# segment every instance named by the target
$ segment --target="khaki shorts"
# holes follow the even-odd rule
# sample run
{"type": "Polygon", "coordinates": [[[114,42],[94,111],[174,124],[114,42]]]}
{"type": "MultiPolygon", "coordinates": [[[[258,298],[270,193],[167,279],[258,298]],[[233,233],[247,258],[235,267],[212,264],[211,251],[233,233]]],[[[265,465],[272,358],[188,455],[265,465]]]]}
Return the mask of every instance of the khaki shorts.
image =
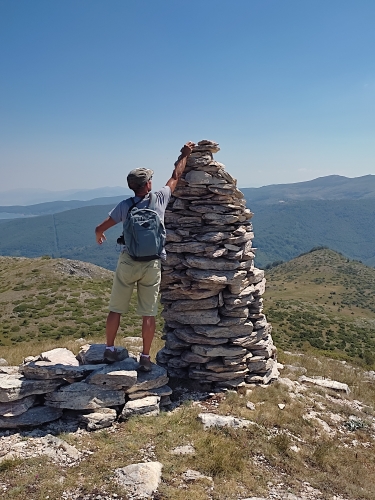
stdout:
{"type": "Polygon", "coordinates": [[[161,278],[161,261],[158,259],[146,262],[135,261],[125,252],[120,255],[117,266],[113,283],[109,307],[110,311],[123,314],[128,312],[130,302],[135,283],[137,286],[137,294],[138,300],[137,313],[142,316],[156,316],[158,308],[157,301],[161,278]]]}

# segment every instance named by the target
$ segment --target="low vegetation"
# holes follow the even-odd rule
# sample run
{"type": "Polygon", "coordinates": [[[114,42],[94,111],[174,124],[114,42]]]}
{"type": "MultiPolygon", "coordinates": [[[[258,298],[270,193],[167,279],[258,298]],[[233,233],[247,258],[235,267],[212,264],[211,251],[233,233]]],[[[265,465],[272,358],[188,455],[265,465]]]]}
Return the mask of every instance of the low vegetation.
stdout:
{"type": "MultiPolygon", "coordinates": [[[[374,304],[375,271],[327,249],[320,249],[273,268],[267,272],[268,290],[265,296],[265,311],[274,328],[273,335],[279,350],[279,360],[284,366],[281,375],[291,381],[291,390],[280,381],[266,387],[251,387],[239,392],[209,394],[183,381],[172,380],[176,408],[154,417],[136,417],[107,430],[59,435],[66,441],[80,450],[89,452],[79,464],[70,467],[55,463],[46,457],[0,461],[0,490],[5,500],[80,498],[85,499],[114,495],[125,500],[127,495],[112,481],[113,469],[138,462],[158,460],[163,464],[162,482],[154,499],[235,500],[258,496],[294,494],[298,496],[308,488],[319,491],[314,499],[373,500],[375,488],[375,457],[373,450],[375,435],[375,383],[365,375],[375,365],[370,355],[373,351],[375,315],[374,304]],[[211,429],[205,431],[197,416],[206,411],[249,419],[254,423],[246,429],[211,429]],[[314,387],[304,387],[297,382],[301,374],[326,377],[349,385],[350,395],[314,387]],[[182,478],[188,468],[212,478],[189,482],[182,478]],[[176,447],[190,444],[196,449],[193,455],[175,455],[170,452],[176,447]],[[253,402],[253,411],[246,406],[253,402]]],[[[65,346],[78,351],[78,338],[102,343],[107,305],[111,284],[111,273],[88,264],[48,258],[28,259],[0,258],[1,342],[0,355],[16,365],[26,355],[32,355],[57,346],[65,346]]],[[[119,343],[127,346],[127,337],[140,335],[140,322],[133,303],[130,313],[122,319],[119,343]]],[[[153,355],[161,346],[162,321],[159,316],[153,355]]]]}

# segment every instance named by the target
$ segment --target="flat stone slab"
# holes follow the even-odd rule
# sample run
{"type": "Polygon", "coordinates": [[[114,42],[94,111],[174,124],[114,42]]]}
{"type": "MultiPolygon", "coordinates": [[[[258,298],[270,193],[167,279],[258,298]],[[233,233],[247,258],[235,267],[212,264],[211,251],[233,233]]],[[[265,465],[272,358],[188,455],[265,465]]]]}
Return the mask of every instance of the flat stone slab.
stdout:
{"type": "Polygon", "coordinates": [[[20,374],[0,374],[0,402],[9,402],[21,399],[34,394],[45,394],[54,391],[56,388],[65,383],[65,381],[61,379],[41,380],[31,380],[24,377],[20,374]]]}
{"type": "MultiPolygon", "coordinates": [[[[78,363],[87,365],[92,364],[104,364],[105,362],[104,357],[104,353],[106,346],[105,344],[87,344],[82,346],[77,356],[78,363]]],[[[126,357],[128,357],[128,352],[125,348],[120,346],[116,346],[116,348],[119,352],[126,351],[126,357]]]]}
{"type": "Polygon", "coordinates": [[[20,415],[24,413],[31,407],[34,405],[36,399],[36,395],[31,395],[19,400],[14,401],[6,403],[0,403],[0,416],[7,417],[12,417],[20,415]]]}
{"type": "Polygon", "coordinates": [[[153,389],[164,386],[168,383],[169,379],[167,373],[165,369],[153,363],[152,364],[152,371],[148,372],[139,371],[137,381],[131,388],[126,391],[128,394],[146,390],[153,389]]]}
{"type": "Polygon", "coordinates": [[[172,394],[172,389],[168,386],[166,385],[158,388],[141,391],[136,392],[128,394],[128,396],[130,400],[134,400],[143,398],[151,396],[157,396],[161,398],[172,394]]]}
{"type": "Polygon", "coordinates": [[[194,280],[204,283],[209,284],[215,284],[224,285],[235,284],[240,282],[247,276],[247,271],[235,271],[223,271],[217,270],[215,271],[199,269],[191,268],[186,270],[186,275],[194,280]]]}
{"type": "Polygon", "coordinates": [[[80,420],[86,424],[86,430],[91,431],[97,430],[110,427],[116,420],[117,416],[116,410],[108,408],[102,408],[97,411],[90,413],[81,415],[80,420]]]}
{"type": "Polygon", "coordinates": [[[204,429],[207,429],[211,427],[221,427],[244,428],[248,427],[255,424],[249,420],[244,419],[231,416],[224,416],[211,413],[202,413],[198,415],[198,417],[204,425],[204,429]]]}
{"type": "Polygon", "coordinates": [[[104,387],[110,390],[120,390],[122,389],[127,390],[135,384],[137,380],[137,373],[136,369],[139,368],[139,364],[134,358],[127,358],[127,359],[108,365],[106,365],[94,372],[86,378],[85,382],[89,384],[93,384],[104,387]]]}
{"type": "Polygon", "coordinates": [[[46,395],[45,401],[45,405],[57,408],[60,408],[76,410],[95,409],[121,405],[125,403],[125,392],[119,391],[107,390],[93,384],[88,384],[84,382],[77,382],[63,387],[59,390],[46,395]]]}
{"type": "Polygon", "coordinates": [[[203,345],[194,344],[191,348],[192,352],[193,352],[202,356],[213,357],[217,357],[221,356],[226,357],[226,356],[231,357],[239,356],[247,354],[247,350],[241,347],[231,347],[223,345],[219,346],[203,345]]]}
{"type": "Polygon", "coordinates": [[[309,383],[322,387],[335,390],[340,392],[344,392],[348,394],[350,393],[350,390],[348,385],[344,383],[342,383],[335,381],[318,377],[310,377],[302,376],[297,380],[301,383],[309,383]]]}
{"type": "Polygon", "coordinates": [[[200,325],[194,325],[194,331],[199,334],[209,337],[224,338],[233,338],[246,335],[250,335],[253,330],[253,326],[252,322],[245,322],[244,324],[229,326],[222,326],[200,325]]]}
{"type": "Polygon", "coordinates": [[[189,344],[193,343],[194,344],[202,344],[215,345],[226,344],[229,340],[226,338],[221,338],[209,337],[195,333],[193,329],[189,328],[180,328],[174,330],[174,334],[179,338],[189,344]]]}
{"type": "Polygon", "coordinates": [[[160,413],[160,405],[159,407],[160,400],[160,396],[149,396],[144,398],[128,401],[125,405],[119,419],[123,420],[127,419],[134,415],[140,415],[155,416],[160,413]]]}
{"type": "Polygon", "coordinates": [[[180,323],[191,325],[200,324],[212,324],[214,325],[220,322],[220,317],[218,313],[218,308],[212,309],[206,309],[191,311],[184,311],[186,312],[179,311],[177,312],[171,309],[162,311],[162,315],[165,320],[173,320],[177,318],[180,323]]]}
{"type": "MultiPolygon", "coordinates": [[[[90,373],[98,369],[99,365],[95,364],[87,365],[79,365],[75,357],[77,365],[60,364],[56,364],[46,361],[41,361],[31,362],[24,365],[20,369],[24,376],[29,379],[36,379],[40,380],[49,379],[74,378],[72,379],[86,377],[90,373]]],[[[107,366],[103,364],[102,367],[107,366]]]]}
{"type": "Polygon", "coordinates": [[[0,417],[0,429],[13,429],[25,427],[37,427],[45,423],[50,422],[56,420],[62,416],[62,410],[57,408],[50,408],[43,406],[39,406],[31,408],[24,413],[20,415],[12,417],[0,417]]]}
{"type": "Polygon", "coordinates": [[[148,462],[144,463],[132,464],[126,467],[115,469],[114,474],[114,479],[117,484],[124,489],[128,496],[134,500],[138,500],[147,498],[151,498],[151,496],[157,489],[161,480],[161,472],[163,465],[159,462],[148,462]]]}
{"type": "Polygon", "coordinates": [[[56,364],[61,364],[65,365],[78,366],[79,362],[73,352],[65,348],[56,348],[49,351],[44,352],[39,356],[39,360],[48,362],[56,364]]]}

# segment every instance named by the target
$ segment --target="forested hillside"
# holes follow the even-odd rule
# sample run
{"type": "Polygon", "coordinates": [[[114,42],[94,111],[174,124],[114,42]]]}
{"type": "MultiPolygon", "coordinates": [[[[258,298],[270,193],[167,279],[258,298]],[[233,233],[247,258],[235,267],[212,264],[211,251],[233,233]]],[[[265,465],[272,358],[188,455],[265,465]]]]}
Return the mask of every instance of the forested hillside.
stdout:
{"type": "MultiPolygon", "coordinates": [[[[255,237],[254,244],[257,248],[256,266],[263,267],[275,261],[287,261],[317,246],[326,246],[340,252],[349,258],[359,260],[370,266],[375,266],[375,200],[310,201],[282,203],[275,205],[257,205],[248,200],[248,205],[255,214],[253,218],[255,237]]],[[[100,247],[95,243],[94,227],[105,218],[113,205],[104,205],[80,208],[52,215],[15,220],[1,223],[2,237],[0,244],[0,255],[35,257],[45,255],[83,260],[111,269],[115,269],[119,248],[115,243],[122,230],[120,224],[107,232],[107,241],[100,247]]]]}

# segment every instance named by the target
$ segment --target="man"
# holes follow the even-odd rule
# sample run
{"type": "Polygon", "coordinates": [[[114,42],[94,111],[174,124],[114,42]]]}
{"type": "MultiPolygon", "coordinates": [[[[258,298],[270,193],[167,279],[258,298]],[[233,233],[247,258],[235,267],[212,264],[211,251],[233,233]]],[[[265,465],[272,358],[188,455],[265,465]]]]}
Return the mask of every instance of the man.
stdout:
{"type": "MultiPolygon", "coordinates": [[[[113,284],[106,326],[106,348],[104,357],[107,362],[111,363],[122,360],[121,352],[115,349],[114,344],[120,323],[121,315],[128,312],[129,305],[135,282],[137,286],[138,304],[137,313],[143,317],[142,326],[143,351],[140,357],[140,369],[144,371],[151,371],[150,350],[156,327],[155,318],[157,314],[157,301],[161,277],[161,268],[160,259],[154,259],[146,262],[133,260],[128,253],[125,241],[125,247],[119,258],[113,284]]],[[[154,193],[156,197],[155,210],[163,223],[165,210],[173,192],[185,168],[187,159],[195,144],[188,141],[181,150],[181,154],[177,160],[171,177],[162,189],[154,193]]],[[[139,209],[148,207],[150,200],[150,193],[152,189],[152,179],[153,171],[145,168],[137,168],[129,173],[127,179],[129,188],[134,191],[134,202],[139,209]]],[[[129,202],[125,200],[120,203],[109,213],[109,217],[96,227],[95,231],[97,244],[101,244],[106,240],[104,232],[111,227],[126,220],[129,208],[129,202]]],[[[165,249],[160,258],[165,258],[165,249]]]]}

